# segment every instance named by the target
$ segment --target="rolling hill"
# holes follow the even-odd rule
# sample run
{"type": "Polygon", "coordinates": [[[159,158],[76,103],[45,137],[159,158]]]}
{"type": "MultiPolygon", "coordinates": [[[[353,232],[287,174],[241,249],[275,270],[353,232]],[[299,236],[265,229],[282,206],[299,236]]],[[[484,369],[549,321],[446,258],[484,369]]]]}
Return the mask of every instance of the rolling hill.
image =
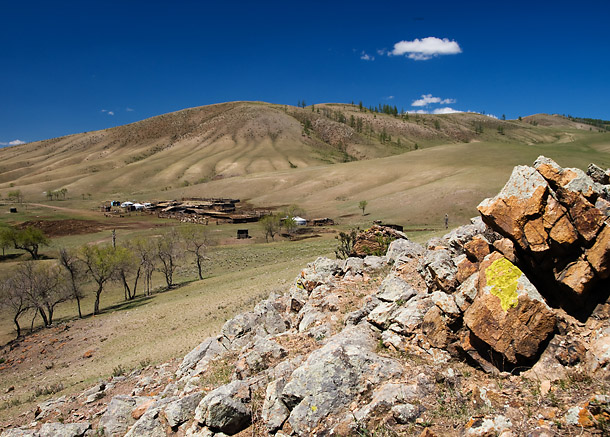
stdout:
{"type": "Polygon", "coordinates": [[[594,161],[607,166],[610,134],[590,130],[591,126],[559,116],[541,114],[518,120],[499,120],[478,114],[466,113],[439,115],[392,115],[343,104],[325,104],[301,108],[257,102],[232,102],[182,110],[123,126],[0,149],[0,195],[19,189],[29,201],[43,201],[45,191],[66,188],[70,197],[80,198],[81,194],[91,193],[94,201],[115,197],[170,198],[185,196],[230,196],[248,200],[258,205],[273,206],[298,202],[312,213],[339,216],[353,215],[357,209],[353,203],[368,198],[370,210],[383,209],[383,218],[426,223],[442,209],[458,216],[469,216],[473,203],[496,191],[515,164],[529,163],[540,154],[547,154],[566,166],[581,166],[594,161]]]}

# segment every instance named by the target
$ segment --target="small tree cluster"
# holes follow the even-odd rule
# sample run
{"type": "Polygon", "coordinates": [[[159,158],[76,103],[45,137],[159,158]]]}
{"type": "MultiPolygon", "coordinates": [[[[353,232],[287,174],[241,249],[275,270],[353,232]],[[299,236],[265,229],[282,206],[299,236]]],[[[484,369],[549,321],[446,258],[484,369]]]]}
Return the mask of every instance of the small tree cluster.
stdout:
{"type": "Polygon", "coordinates": [[[12,313],[17,333],[17,337],[21,337],[21,327],[19,321],[21,317],[31,312],[34,316],[40,315],[43,321],[44,326],[50,326],[53,322],[54,310],[58,304],[71,298],[71,294],[66,277],[57,264],[39,263],[29,261],[18,264],[12,275],[0,280],[0,305],[12,313]]]}
{"type": "Polygon", "coordinates": [[[49,240],[44,233],[40,229],[32,227],[27,227],[24,229],[20,229],[8,226],[0,229],[0,245],[3,249],[11,247],[18,250],[23,250],[29,253],[34,260],[38,260],[40,258],[39,249],[44,246],[48,246],[49,240]]]}

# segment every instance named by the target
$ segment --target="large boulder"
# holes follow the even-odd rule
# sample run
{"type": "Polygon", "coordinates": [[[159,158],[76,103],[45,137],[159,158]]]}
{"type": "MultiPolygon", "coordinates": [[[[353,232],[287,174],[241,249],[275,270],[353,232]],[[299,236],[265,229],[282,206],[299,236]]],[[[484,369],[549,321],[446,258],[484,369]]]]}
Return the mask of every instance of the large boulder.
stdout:
{"type": "Polygon", "coordinates": [[[366,392],[380,383],[401,373],[401,367],[392,360],[378,356],[374,351],[378,343],[377,339],[370,327],[365,324],[354,326],[347,326],[342,332],[331,338],[326,345],[312,353],[304,364],[295,370],[283,390],[280,398],[290,411],[288,421],[297,435],[310,435],[322,420],[330,414],[344,407],[354,400],[358,395],[366,392]]]}
{"type": "Polygon", "coordinates": [[[126,434],[127,429],[135,423],[135,419],[132,416],[132,412],[136,407],[151,399],[144,397],[138,397],[123,395],[117,395],[112,398],[105,412],[100,419],[98,427],[104,429],[105,435],[112,436],[122,436],[126,434]]]}
{"type": "Polygon", "coordinates": [[[530,362],[537,356],[543,343],[554,331],[556,324],[556,317],[537,290],[519,268],[498,253],[492,253],[481,265],[478,278],[478,293],[464,315],[464,323],[476,338],[501,356],[504,360],[513,365],[530,362]]]}
{"type": "Polygon", "coordinates": [[[201,401],[195,411],[195,421],[215,432],[220,432],[231,435],[238,433],[249,426],[251,422],[251,410],[249,405],[250,399],[250,390],[249,385],[241,381],[235,381],[225,385],[221,386],[207,394],[201,401]]]}

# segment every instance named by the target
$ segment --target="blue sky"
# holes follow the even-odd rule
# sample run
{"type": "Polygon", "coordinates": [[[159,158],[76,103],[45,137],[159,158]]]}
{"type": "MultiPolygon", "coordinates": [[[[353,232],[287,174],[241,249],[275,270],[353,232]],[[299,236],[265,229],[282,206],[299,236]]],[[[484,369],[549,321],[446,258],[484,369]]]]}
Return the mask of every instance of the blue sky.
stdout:
{"type": "Polygon", "coordinates": [[[138,0],[18,1],[0,0],[0,145],[33,141],[124,124],[185,108],[235,100],[256,100],[284,104],[362,101],[367,106],[387,103],[408,111],[474,111],[512,118],[542,112],[610,119],[610,3],[606,1],[517,1],[507,2],[317,1],[297,2],[275,1],[142,1],[138,0]]]}

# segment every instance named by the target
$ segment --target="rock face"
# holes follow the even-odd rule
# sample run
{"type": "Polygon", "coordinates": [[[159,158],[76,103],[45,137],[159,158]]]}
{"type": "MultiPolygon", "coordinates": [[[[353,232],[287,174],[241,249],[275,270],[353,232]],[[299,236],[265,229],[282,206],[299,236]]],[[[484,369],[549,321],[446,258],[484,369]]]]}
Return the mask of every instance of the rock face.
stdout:
{"type": "Polygon", "coordinates": [[[153,375],[122,377],[135,379],[129,391],[109,394],[112,383],[100,383],[74,398],[65,397],[40,403],[31,427],[2,430],[2,436],[82,435],[137,436],[194,436],[258,435],[262,436],[359,435],[480,435],[549,435],[580,434],[583,429],[605,432],[610,416],[610,300],[610,230],[605,213],[595,205],[609,204],[608,172],[591,166],[587,174],[577,169],[564,169],[542,156],[533,167],[518,166],[500,194],[479,204],[481,216],[422,247],[392,229],[375,227],[359,234],[357,256],[340,261],[320,257],[306,266],[284,294],[272,294],[252,309],[225,322],[219,334],[204,340],[168,373],[160,365],[153,375]],[[534,403],[540,407],[535,415],[527,414],[534,403]],[[74,411],[74,402],[82,402],[82,413],[74,411]],[[565,400],[578,390],[577,403],[565,400]],[[80,423],[54,423],[66,417],[80,423]],[[418,426],[426,424],[423,434],[418,426]]]}
{"type": "MultiPolygon", "coordinates": [[[[579,169],[564,169],[548,158],[539,157],[533,167],[517,166],[506,185],[496,197],[484,200],[478,207],[485,223],[513,243],[522,267],[532,278],[546,299],[563,307],[568,312],[581,318],[586,317],[596,302],[605,298],[599,290],[607,286],[610,231],[601,210],[595,207],[597,200],[609,201],[609,186],[597,182],[579,169]]],[[[601,176],[597,180],[606,181],[601,176]]]]}
{"type": "Polygon", "coordinates": [[[500,254],[495,253],[485,259],[481,266],[478,277],[478,292],[474,301],[464,314],[464,323],[477,338],[485,343],[511,363],[516,365],[521,359],[530,360],[537,355],[540,346],[555,329],[556,321],[555,316],[542,297],[521,270],[500,254]]]}

